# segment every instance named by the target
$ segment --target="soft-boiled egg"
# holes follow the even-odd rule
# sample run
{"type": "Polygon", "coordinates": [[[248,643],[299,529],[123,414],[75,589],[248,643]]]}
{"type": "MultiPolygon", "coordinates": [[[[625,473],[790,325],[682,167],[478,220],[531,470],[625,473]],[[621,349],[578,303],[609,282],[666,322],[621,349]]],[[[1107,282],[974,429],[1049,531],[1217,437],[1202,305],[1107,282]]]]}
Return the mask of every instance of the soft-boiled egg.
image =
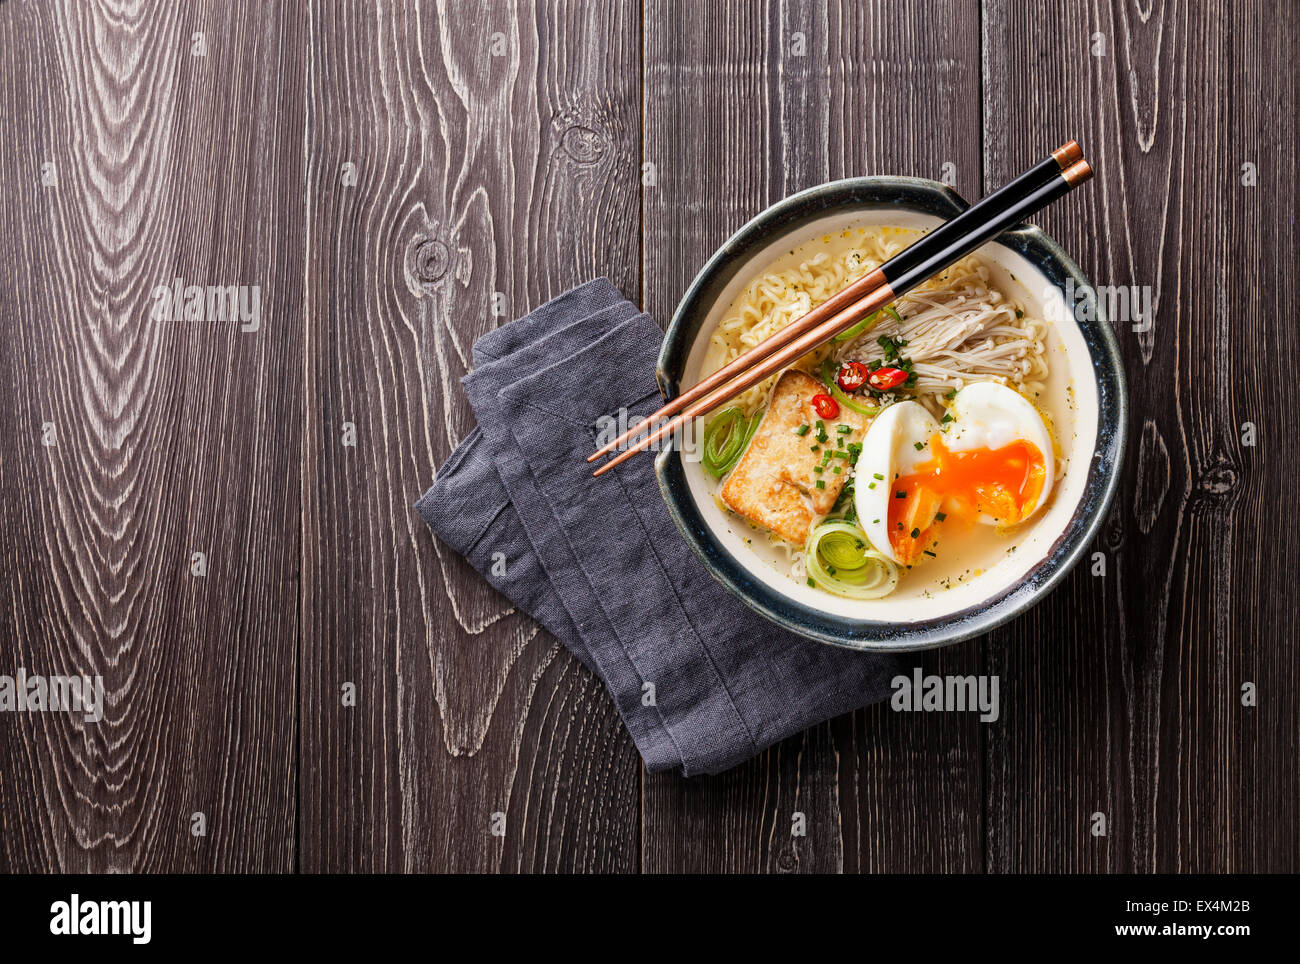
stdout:
{"type": "Polygon", "coordinates": [[[950,421],[941,426],[921,404],[910,400],[889,406],[868,428],[856,466],[855,501],[859,523],[875,548],[901,565],[913,565],[936,541],[944,525],[962,521],[1007,526],[1023,523],[1045,504],[1054,482],[1054,455],[1050,433],[1035,406],[1011,388],[993,382],[972,384],[958,391],[949,408],[950,421]]]}

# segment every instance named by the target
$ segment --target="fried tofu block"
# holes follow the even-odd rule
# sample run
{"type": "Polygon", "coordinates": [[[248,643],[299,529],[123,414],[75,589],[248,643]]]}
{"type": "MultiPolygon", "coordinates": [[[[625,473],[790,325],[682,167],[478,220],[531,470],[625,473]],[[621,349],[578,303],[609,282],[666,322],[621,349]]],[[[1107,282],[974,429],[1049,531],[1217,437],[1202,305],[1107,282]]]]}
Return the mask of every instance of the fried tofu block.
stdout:
{"type": "Polygon", "coordinates": [[[825,452],[844,451],[849,443],[860,442],[870,419],[841,405],[838,417],[823,420],[828,441],[818,443],[816,424],[819,418],[811,404],[812,397],[827,391],[820,381],[801,371],[787,369],[777,381],[766,412],[746,451],[720,490],[720,498],[730,509],[797,545],[806,543],[813,518],[830,512],[849,475],[848,459],[833,457],[824,463],[825,452]],[[801,424],[811,427],[806,435],[795,434],[801,424]],[[851,427],[848,433],[838,431],[840,424],[851,427]],[[816,482],[824,481],[824,488],[817,489],[816,482]],[[835,466],[842,470],[834,475],[835,466]]]}

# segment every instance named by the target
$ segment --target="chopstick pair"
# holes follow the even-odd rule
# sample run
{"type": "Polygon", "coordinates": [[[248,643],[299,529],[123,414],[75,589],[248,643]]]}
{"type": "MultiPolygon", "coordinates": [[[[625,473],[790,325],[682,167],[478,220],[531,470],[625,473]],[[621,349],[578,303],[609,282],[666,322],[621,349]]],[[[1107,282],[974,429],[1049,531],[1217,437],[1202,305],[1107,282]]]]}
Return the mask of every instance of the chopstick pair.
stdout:
{"type": "Polygon", "coordinates": [[[1093,173],[1076,142],[1071,140],[1023,174],[935,230],[674,399],[589,457],[590,462],[612,451],[647,429],[650,433],[595,470],[597,477],[669,434],[690,419],[705,414],[768,377],[898,298],[1089,179],[1093,173]]]}

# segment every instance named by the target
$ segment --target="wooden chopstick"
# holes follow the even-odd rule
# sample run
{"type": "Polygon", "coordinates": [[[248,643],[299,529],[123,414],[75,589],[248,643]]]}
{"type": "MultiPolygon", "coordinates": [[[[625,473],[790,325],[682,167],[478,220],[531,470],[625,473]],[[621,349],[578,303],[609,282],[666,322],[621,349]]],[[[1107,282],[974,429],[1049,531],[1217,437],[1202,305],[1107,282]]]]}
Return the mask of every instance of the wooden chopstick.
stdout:
{"type": "Polygon", "coordinates": [[[896,276],[911,262],[924,259],[926,251],[946,247],[945,239],[965,234],[971,227],[989,219],[999,210],[1008,207],[1051,180],[1083,157],[1079,145],[1072,140],[1060,146],[1047,158],[912,245],[887,263],[858,279],[796,320],[668,402],[644,421],[633,426],[590,456],[586,461],[591,462],[613,451],[658,421],[676,414],[795,339],[845,310],[863,301],[888,281],[885,269],[894,265],[896,276]]]}
{"type": "Polygon", "coordinates": [[[920,257],[903,261],[896,275],[889,270],[900,258],[893,259],[880,269],[887,275],[886,282],[861,300],[846,308],[818,326],[806,331],[709,393],[695,400],[666,422],[662,421],[646,436],[598,468],[593,474],[599,476],[671,433],[688,420],[705,414],[773,374],[848,328],[859,320],[893,301],[1090,178],[1093,171],[1086,160],[1080,159],[1048,181],[980,223],[965,225],[967,231],[959,236],[946,235],[942,247],[929,246],[920,257]]]}

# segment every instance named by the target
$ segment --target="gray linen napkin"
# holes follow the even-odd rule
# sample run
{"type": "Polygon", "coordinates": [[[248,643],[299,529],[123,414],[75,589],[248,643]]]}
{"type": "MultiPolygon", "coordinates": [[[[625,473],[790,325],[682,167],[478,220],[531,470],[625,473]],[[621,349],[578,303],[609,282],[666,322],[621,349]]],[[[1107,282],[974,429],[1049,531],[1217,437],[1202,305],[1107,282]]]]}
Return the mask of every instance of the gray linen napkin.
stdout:
{"type": "Polygon", "coordinates": [[[653,369],[662,331],[603,278],[566,293],[528,315],[482,337],[474,346],[475,371],[462,380],[480,425],[454,452],[416,506],[432,529],[518,606],[528,612],[604,681],[649,770],[679,769],[685,775],[720,772],[821,721],[883,698],[901,665],[895,658],[863,655],[806,640],[772,626],[739,602],[709,575],[678,534],[657,489],[650,456],[632,460],[602,479],[592,479],[586,457],[595,447],[597,419],[627,407],[630,419],[647,415],[659,405],[653,369]]]}

